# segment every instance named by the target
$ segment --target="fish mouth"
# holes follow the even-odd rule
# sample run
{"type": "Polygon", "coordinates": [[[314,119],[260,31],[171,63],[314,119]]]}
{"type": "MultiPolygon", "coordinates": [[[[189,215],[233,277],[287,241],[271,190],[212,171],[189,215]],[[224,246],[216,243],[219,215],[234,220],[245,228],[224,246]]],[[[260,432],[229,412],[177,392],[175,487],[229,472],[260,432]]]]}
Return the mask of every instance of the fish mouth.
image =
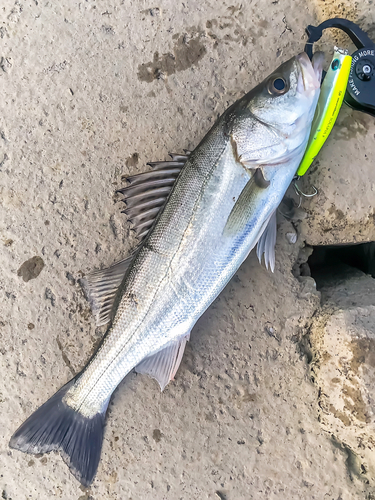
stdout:
{"type": "Polygon", "coordinates": [[[300,67],[301,71],[298,82],[298,91],[302,93],[315,93],[316,90],[320,88],[323,68],[324,58],[323,52],[318,52],[314,54],[312,61],[311,61],[306,53],[302,52],[295,57],[300,67]]]}

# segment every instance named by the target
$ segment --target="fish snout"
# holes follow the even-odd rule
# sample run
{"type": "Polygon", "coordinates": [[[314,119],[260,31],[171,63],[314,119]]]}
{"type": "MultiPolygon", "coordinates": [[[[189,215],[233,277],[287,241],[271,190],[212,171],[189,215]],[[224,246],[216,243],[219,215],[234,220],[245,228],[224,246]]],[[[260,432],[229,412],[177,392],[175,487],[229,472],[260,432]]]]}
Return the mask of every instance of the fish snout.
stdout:
{"type": "Polygon", "coordinates": [[[302,52],[295,57],[301,69],[298,84],[298,90],[302,93],[315,93],[316,90],[320,88],[321,82],[322,68],[323,70],[324,54],[321,52],[317,52],[314,56],[312,62],[306,53],[302,52]]]}

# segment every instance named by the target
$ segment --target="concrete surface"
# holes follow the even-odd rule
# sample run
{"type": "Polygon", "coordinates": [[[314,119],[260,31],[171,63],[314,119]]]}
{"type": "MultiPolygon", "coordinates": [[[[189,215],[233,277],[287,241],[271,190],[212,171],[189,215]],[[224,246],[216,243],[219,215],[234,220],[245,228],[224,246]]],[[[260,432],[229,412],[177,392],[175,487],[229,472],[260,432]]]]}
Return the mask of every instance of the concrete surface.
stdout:
{"type": "Polygon", "coordinates": [[[302,221],[301,232],[306,235],[306,242],[311,245],[327,245],[345,243],[359,243],[375,240],[375,199],[374,118],[361,112],[355,111],[345,106],[340,113],[329,140],[323,147],[306,178],[301,183],[302,190],[307,193],[312,193],[311,185],[315,185],[318,190],[318,195],[304,201],[304,206],[309,216],[302,221]]]}
{"type": "Polygon", "coordinates": [[[375,341],[375,280],[370,276],[347,266],[340,269],[339,278],[334,279],[322,288],[322,309],[314,317],[310,330],[309,338],[313,353],[312,371],[319,390],[319,419],[322,425],[348,452],[350,474],[365,478],[374,488],[375,484],[375,412],[374,399],[375,361],[373,348],[375,341]]]}
{"type": "MultiPolygon", "coordinates": [[[[286,234],[295,231],[290,222],[281,222],[275,275],[266,272],[251,254],[227,288],[197,324],[175,381],[161,394],[156,383],[144,376],[129,375],[116,392],[110,406],[101,461],[97,478],[90,489],[81,488],[58,455],[29,456],[8,448],[9,438],[20,423],[75,373],[81,369],[97,345],[102,333],[97,330],[77,281],[83,273],[110,264],[127,254],[135,241],[113,192],[121,185],[121,175],[143,171],[146,161],[164,159],[169,151],[178,152],[195,146],[219,113],[283,61],[303,49],[305,26],[331,16],[348,15],[368,29],[374,21],[372,1],[357,3],[257,0],[245,3],[184,1],[180,2],[71,1],[3,0],[0,9],[0,246],[2,269],[0,276],[0,491],[4,499],[189,499],[284,499],[350,500],[375,497],[369,485],[349,473],[347,450],[331,439],[318,423],[318,393],[299,343],[320,303],[311,278],[294,278],[291,272],[304,240],[315,241],[319,210],[306,206],[310,216],[295,246],[288,243],[286,234]]],[[[336,140],[339,148],[352,154],[332,161],[330,175],[339,174],[345,182],[325,189],[325,212],[333,205],[347,215],[341,206],[340,189],[351,176],[358,146],[358,133],[336,140]]],[[[369,149],[375,131],[373,119],[355,117],[354,123],[363,120],[359,140],[369,149]]],[[[359,180],[346,192],[364,201],[356,223],[366,220],[371,191],[355,193],[359,180]]],[[[348,238],[344,226],[340,235],[335,231],[335,242],[348,238]]],[[[370,172],[362,157],[364,176],[370,172]]]]}

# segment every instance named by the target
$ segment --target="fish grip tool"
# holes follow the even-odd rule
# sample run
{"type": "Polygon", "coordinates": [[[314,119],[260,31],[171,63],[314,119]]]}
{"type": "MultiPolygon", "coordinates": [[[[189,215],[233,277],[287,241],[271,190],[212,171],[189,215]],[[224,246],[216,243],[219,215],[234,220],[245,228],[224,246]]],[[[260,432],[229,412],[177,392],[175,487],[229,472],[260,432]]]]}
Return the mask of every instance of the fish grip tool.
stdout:
{"type": "Polygon", "coordinates": [[[323,72],[321,91],[307,147],[304,156],[296,174],[297,178],[304,175],[317,155],[331,131],[343,102],[355,109],[375,116],[375,44],[361,28],[351,21],[339,18],[333,18],[325,21],[318,26],[308,26],[306,30],[309,37],[305,47],[305,51],[311,60],[313,53],[313,44],[321,38],[325,29],[330,28],[337,28],[343,30],[350,38],[358,49],[352,56],[348,55],[348,51],[336,48],[328,72],[323,72]]]}
{"type": "Polygon", "coordinates": [[[317,27],[310,25],[305,29],[309,37],[305,47],[305,51],[311,59],[312,57],[313,44],[321,38],[325,29],[330,28],[336,28],[345,32],[353,42],[357,49],[352,55],[352,63],[345,95],[344,102],[354,109],[367,113],[375,117],[375,42],[356,24],[350,20],[339,18],[333,18],[323,22],[317,27]]]}

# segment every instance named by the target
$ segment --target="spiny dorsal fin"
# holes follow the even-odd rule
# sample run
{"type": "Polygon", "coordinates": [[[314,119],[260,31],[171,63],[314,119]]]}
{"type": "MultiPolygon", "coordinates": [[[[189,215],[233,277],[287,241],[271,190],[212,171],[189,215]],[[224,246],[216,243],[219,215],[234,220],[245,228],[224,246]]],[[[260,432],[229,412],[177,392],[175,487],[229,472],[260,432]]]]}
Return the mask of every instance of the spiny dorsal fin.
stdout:
{"type": "MultiPolygon", "coordinates": [[[[135,230],[140,241],[146,236],[160,210],[164,205],[168,195],[177,177],[188,158],[190,151],[185,151],[186,155],[170,154],[171,161],[148,163],[153,167],[152,171],[127,177],[128,186],[117,191],[125,195],[123,200],[127,208],[123,211],[134,225],[132,230],[135,230]]],[[[139,247],[136,248],[130,256],[108,268],[91,273],[81,280],[81,284],[85,292],[98,326],[102,326],[109,322],[116,294],[125,274],[139,247]]]]}
{"type": "Polygon", "coordinates": [[[146,358],[134,368],[137,373],[145,373],[157,380],[163,392],[165,387],[174,377],[180,365],[186,344],[190,337],[190,332],[174,342],[172,342],[163,349],[155,354],[146,358]]]}
{"type": "Polygon", "coordinates": [[[128,185],[117,191],[125,195],[122,201],[126,204],[126,209],[121,212],[126,214],[133,225],[132,229],[136,232],[139,239],[141,240],[146,236],[154,221],[157,215],[164,205],[176,179],[191,153],[190,151],[186,150],[184,155],[178,154],[170,153],[171,159],[170,161],[149,162],[148,164],[154,170],[126,177],[128,185]]]}

